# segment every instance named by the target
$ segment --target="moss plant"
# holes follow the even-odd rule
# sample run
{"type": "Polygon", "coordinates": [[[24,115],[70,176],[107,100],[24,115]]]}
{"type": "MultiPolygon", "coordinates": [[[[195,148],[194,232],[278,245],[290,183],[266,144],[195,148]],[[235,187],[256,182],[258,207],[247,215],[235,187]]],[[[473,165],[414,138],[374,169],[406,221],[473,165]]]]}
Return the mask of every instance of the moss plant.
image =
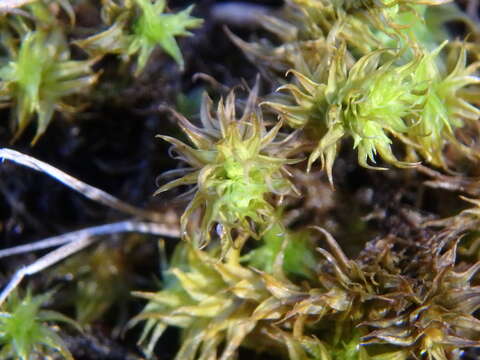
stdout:
{"type": "Polygon", "coordinates": [[[283,196],[292,192],[294,188],[288,177],[285,166],[298,161],[288,159],[289,138],[279,141],[277,137],[281,122],[267,132],[261,112],[256,106],[257,96],[257,86],[251,92],[242,116],[237,119],[236,114],[235,94],[231,92],[225,101],[220,100],[215,115],[212,114],[210,98],[205,97],[202,105],[201,116],[202,128],[198,128],[180,115],[177,116],[181,127],[195,147],[195,149],[172,137],[159,136],[163,139],[173,144],[175,150],[184,162],[190,166],[190,173],[161,187],[156,194],[180,185],[196,184],[195,195],[182,217],[182,229],[188,235],[187,225],[197,210],[201,212],[200,230],[202,234],[200,246],[210,241],[212,226],[217,225],[217,229],[226,249],[231,243],[231,230],[241,229],[254,237],[277,221],[274,207],[269,199],[272,195],[283,196]]]}
{"type": "Polygon", "coordinates": [[[443,74],[436,62],[443,45],[434,51],[423,56],[413,75],[416,80],[414,93],[424,93],[419,98],[418,103],[422,104],[418,120],[412,123],[408,131],[408,136],[417,146],[418,152],[430,163],[436,166],[447,168],[447,165],[442,155],[442,149],[447,142],[454,146],[461,147],[468,155],[468,149],[462,145],[455,137],[455,130],[463,126],[464,120],[477,121],[480,115],[479,109],[467,101],[461,94],[468,86],[480,83],[480,78],[474,75],[479,64],[475,63],[467,66],[466,61],[467,54],[464,48],[458,51],[458,60],[448,74],[443,74]]]}
{"type": "Polygon", "coordinates": [[[92,61],[77,61],[71,59],[67,41],[62,32],[57,29],[53,30],[42,29],[27,32],[22,35],[19,48],[11,48],[8,61],[0,69],[0,80],[1,84],[0,93],[4,102],[12,103],[15,108],[12,115],[16,130],[15,139],[20,136],[35,115],[37,120],[37,128],[35,137],[31,143],[35,143],[46,130],[56,110],[66,113],[72,113],[76,109],[68,104],[67,100],[69,96],[86,92],[97,79],[97,75],[91,70],[92,61]]]}
{"type": "Polygon", "coordinates": [[[254,271],[240,265],[238,251],[232,249],[226,254],[224,263],[217,262],[218,248],[209,253],[201,251],[190,245],[181,244],[177,248],[168,271],[164,276],[166,282],[163,290],[159,292],[138,292],[134,295],[150,300],[142,312],[132,320],[131,326],[145,320],[146,324],[140,342],[144,347],[147,356],[151,356],[157,342],[167,327],[172,325],[182,328],[182,345],[175,359],[187,360],[216,358],[222,346],[223,348],[221,359],[233,358],[246,337],[257,326],[257,319],[251,316],[254,308],[267,293],[259,275],[254,271]]]}
{"type": "Polygon", "coordinates": [[[78,328],[74,321],[57,312],[40,309],[51,297],[51,293],[33,296],[27,291],[26,297],[20,298],[17,294],[13,294],[0,312],[0,343],[2,346],[0,353],[1,358],[28,360],[43,357],[49,354],[59,353],[64,359],[74,360],[66,346],[53,327],[46,324],[51,323],[67,323],[78,328]]]}
{"type": "Polygon", "coordinates": [[[193,6],[177,13],[165,13],[166,0],[127,0],[117,3],[113,0],[105,1],[104,10],[104,20],[110,27],[103,32],[77,42],[82,48],[95,55],[102,55],[110,53],[118,54],[125,58],[138,54],[136,74],[140,73],[145,67],[150,56],[155,48],[160,47],[175,60],[182,70],[184,66],[183,58],[175,37],[192,35],[188,30],[197,28],[202,24],[202,20],[190,16],[193,6]]]}
{"type": "MultiPolygon", "coordinates": [[[[15,109],[12,113],[12,126],[16,129],[14,141],[20,136],[35,116],[37,121],[37,129],[32,145],[42,136],[57,110],[67,115],[77,112],[81,107],[72,105],[79,102],[71,101],[73,97],[80,94],[85,95],[97,81],[100,73],[94,73],[92,67],[102,56],[111,53],[120,55],[124,60],[138,55],[136,71],[137,75],[143,70],[153,50],[159,46],[175,60],[182,69],[184,65],[183,58],[176,41],[176,37],[191,35],[187,30],[199,27],[203,21],[190,16],[193,6],[177,13],[165,13],[166,4],[164,0],[152,2],[148,0],[127,0],[120,4],[110,1],[104,2],[104,18],[110,28],[94,36],[71,42],[86,49],[90,56],[87,60],[72,59],[69,26],[60,20],[59,12],[50,2],[36,1],[28,5],[17,14],[3,15],[1,26],[3,34],[1,44],[6,56],[0,61],[0,100],[3,106],[12,105],[15,109]]],[[[70,24],[75,24],[75,15],[72,5],[66,0],[59,3],[70,19],[70,24]]]]}
{"type": "Polygon", "coordinates": [[[332,67],[318,72],[324,79],[317,82],[299,73],[295,74],[302,88],[292,85],[286,85],[283,89],[290,91],[295,97],[295,105],[276,103],[267,103],[292,125],[299,127],[313,128],[320,134],[321,139],[309,158],[309,168],[317,158],[321,160],[332,182],[332,166],[338,150],[340,140],[346,136],[351,135],[358,153],[358,161],[362,166],[369,167],[368,161],[375,162],[375,154],[380,154],[385,161],[403,167],[410,165],[396,159],[391,149],[391,141],[389,134],[399,135],[406,132],[408,128],[405,118],[409,114],[416,99],[412,93],[410,84],[413,64],[407,64],[401,67],[395,67],[391,61],[379,66],[380,59],[384,55],[382,51],[373,52],[363,57],[348,71],[345,67],[345,48],[341,48],[338,53],[332,55],[332,67]]]}
{"type": "MultiPolygon", "coordinates": [[[[167,324],[196,330],[184,330],[178,359],[235,359],[238,345],[259,349],[291,359],[375,359],[379,360],[421,358],[440,360],[459,358],[460,348],[479,346],[477,311],[480,305],[478,290],[473,280],[479,264],[456,266],[457,228],[447,228],[433,236],[411,239],[393,235],[373,240],[357,258],[349,259],[330,234],[321,229],[329,248],[311,249],[311,232],[296,236],[285,227],[280,209],[271,202],[271,194],[288,195],[292,185],[281,175],[289,154],[308,152],[310,169],[318,158],[332,183],[334,178],[332,169],[343,139],[351,136],[360,166],[372,169],[378,159],[398,167],[415,167],[421,159],[437,167],[449,168],[444,151],[447,145],[469,158],[475,153],[455,137],[465,120],[475,122],[480,115],[472,95],[478,93],[477,63],[467,63],[467,44],[452,46],[431,31],[436,26],[445,35],[441,20],[435,21],[429,7],[448,1],[296,1],[287,3],[287,19],[265,19],[266,27],[279,36],[280,44],[276,47],[266,42],[249,44],[234,38],[252,59],[274,76],[277,71],[289,69],[290,78],[276,80],[284,85],[264,103],[281,118],[269,133],[261,125],[261,117],[250,97],[243,117],[235,123],[234,97],[219,101],[216,123],[207,102],[201,114],[202,129],[180,118],[179,122],[196,148],[191,148],[174,138],[164,137],[193,169],[191,173],[162,187],[160,192],[179,185],[192,184],[198,188],[183,218],[185,231],[195,209],[201,212],[201,221],[189,223],[191,233],[200,228],[198,244],[210,244],[201,250],[190,249],[203,265],[188,262],[188,273],[172,268],[178,278],[175,301],[171,301],[173,288],[168,287],[157,293],[139,294],[150,301],[136,320],[147,320],[143,341],[150,333],[149,354],[167,324]],[[224,256],[214,265],[209,261],[219,253],[217,239],[210,241],[214,223],[220,235],[230,234],[236,247],[221,251],[224,256]],[[295,145],[281,152],[274,139],[293,139],[283,125],[297,129],[295,145]],[[394,142],[403,143],[405,151],[399,156],[394,151],[394,142]],[[234,258],[236,270],[228,275],[221,271],[231,264],[234,258]],[[244,242],[250,237],[260,238],[261,242],[254,245],[244,242]],[[261,143],[264,135],[271,147],[253,146],[261,143]],[[256,297],[246,296],[255,287],[256,297]],[[237,304],[227,309],[219,304],[237,304]],[[270,166],[259,160],[268,159],[270,166]]],[[[445,8],[443,22],[458,15],[452,8],[445,8]]]]}
{"type": "MultiPolygon", "coordinates": [[[[463,235],[478,236],[480,221],[480,199],[469,199],[476,207],[439,221],[445,202],[438,188],[467,192],[473,197],[479,194],[478,182],[459,174],[464,167],[475,173],[480,158],[478,30],[447,0],[287,0],[282,12],[256,18],[273,36],[250,43],[231,36],[267,77],[274,92],[260,97],[258,79],[244,100],[234,88],[214,102],[208,94],[203,95],[198,117],[191,113],[194,106],[176,92],[186,79],[177,80],[171,95],[190,119],[172,110],[181,134],[172,135],[165,125],[159,138],[169,143],[178,166],[158,179],[175,177],[158,188],[155,195],[181,188],[190,202],[178,219],[181,241],[160,254],[163,268],[160,289],[132,293],[147,304],[130,322],[129,327],[144,325],[138,344],[148,359],[154,357],[168,327],[179,328],[178,360],[239,360],[242,347],[270,358],[293,360],[461,360],[465,348],[480,348],[480,310],[479,262],[475,263],[458,247],[463,235]],[[455,18],[475,32],[465,41],[448,39],[447,23],[455,18]],[[415,169],[438,178],[425,184],[437,188],[422,198],[420,189],[424,180],[415,169]],[[340,190],[327,187],[339,178],[340,190]],[[450,172],[446,177],[426,166],[450,172]],[[389,170],[386,176],[371,170],[389,170]],[[365,242],[372,232],[377,236],[365,242]]],[[[104,0],[101,7],[101,29],[88,29],[84,40],[74,39],[82,29],[65,25],[56,5],[39,1],[38,6],[25,7],[28,19],[9,13],[2,23],[6,29],[3,43],[9,57],[0,69],[0,101],[11,106],[18,123],[17,137],[36,114],[39,122],[35,142],[45,130],[56,109],[67,112],[69,96],[85,92],[98,77],[91,69],[94,59],[111,53],[126,61],[136,57],[135,76],[144,71],[156,48],[162,48],[182,69],[185,65],[177,40],[203,22],[191,16],[192,6],[176,13],[169,12],[164,0],[104,0]],[[72,60],[69,40],[86,50],[87,60],[72,60]]],[[[131,268],[122,248],[98,247],[96,251],[68,262],[61,273],[79,281],[73,301],[82,325],[99,320],[112,303],[126,297],[131,268]]],[[[28,293],[24,300],[12,295],[0,314],[0,340],[4,357],[26,360],[41,356],[49,349],[68,359],[72,357],[48,322],[72,322],[57,313],[39,310],[50,295],[32,296],[28,293]]],[[[139,210],[86,185],[89,197],[148,220],[135,228],[158,235],[163,225],[172,223],[167,215],[139,210]]],[[[148,128],[158,117],[148,107],[148,128]]],[[[65,244],[67,253],[83,242],[65,244]]],[[[132,230],[132,222],[126,221],[120,231],[132,230]]]]}
{"type": "Polygon", "coordinates": [[[391,149],[392,137],[398,138],[413,151],[417,150],[429,162],[437,166],[447,167],[442,156],[443,147],[447,141],[452,144],[459,144],[454,135],[455,128],[463,126],[463,119],[476,120],[480,115],[479,110],[461,97],[461,89],[470,85],[479,83],[480,79],[472,75],[478,64],[465,65],[466,51],[461,49],[456,65],[449,74],[443,75],[435,63],[442,46],[433,52],[421,54],[402,66],[396,64],[399,55],[382,64],[381,60],[386,54],[386,50],[373,52],[361,58],[349,69],[344,65],[346,61],[345,46],[332,56],[332,66],[328,69],[319,68],[311,77],[292,70],[301,86],[286,85],[280,90],[287,90],[294,98],[293,104],[276,102],[265,103],[278,112],[282,118],[292,126],[305,128],[320,137],[318,144],[311,154],[309,160],[309,167],[319,157],[332,182],[332,168],[341,140],[346,136],[352,136],[354,147],[358,152],[358,163],[365,167],[371,167],[368,162],[374,162],[378,153],[384,161],[400,167],[415,166],[410,164],[397,160],[391,149]]]}
{"type": "Polygon", "coordinates": [[[475,334],[479,322],[473,315],[480,306],[477,287],[470,284],[478,269],[478,264],[459,271],[455,269],[454,258],[456,248],[444,249],[433,243],[425,243],[425,251],[417,251],[413,262],[402,262],[402,255],[411,246],[416,247],[415,243],[405,241],[405,247],[394,250],[392,244],[393,238],[377,240],[368,254],[355,260],[348,259],[333,238],[324,231],[330,251],[320,248],[316,257],[317,266],[314,275],[308,282],[296,283],[290,280],[283,271],[282,259],[288,259],[284,249],[278,252],[276,263],[270,273],[252,271],[239,265],[236,251],[230,252],[222,263],[215,261],[215,252],[182,248],[184,265],[174,263],[171,270],[179,280],[157,293],[138,293],[150,301],[143,311],[134,321],[147,320],[144,337],[151,336],[147,350],[149,354],[168,324],[185,328],[181,350],[177,355],[177,359],[201,359],[215,356],[221,343],[226,346],[220,359],[233,359],[240,342],[249,347],[264,341],[273,340],[275,345],[267,351],[288,351],[290,359],[404,359],[425,354],[431,360],[443,360],[453,356],[459,347],[479,346],[475,334]]]}
{"type": "Polygon", "coordinates": [[[436,166],[448,167],[441,154],[446,142],[468,153],[468,149],[455,139],[455,129],[463,126],[465,120],[477,120],[480,114],[477,108],[463,98],[465,91],[480,80],[475,74],[478,64],[466,64],[466,49],[449,48],[443,52],[456,54],[458,59],[453,65],[440,52],[449,45],[439,43],[440,38],[431,29],[432,24],[441,29],[443,22],[457,17],[458,12],[449,6],[436,21],[425,4],[437,5],[437,2],[394,1],[390,2],[358,2],[359,7],[347,2],[330,3],[326,2],[293,1],[290,6],[297,11],[291,21],[296,24],[303,19],[307,25],[296,32],[287,32],[288,25],[275,19],[267,20],[267,27],[287,42],[276,49],[258,44],[247,44],[236,39],[237,43],[255,59],[261,60],[271,54],[267,67],[288,66],[295,79],[278,89],[287,95],[275,95],[266,103],[291,127],[305,129],[306,137],[317,143],[309,157],[309,167],[319,158],[332,183],[332,167],[342,139],[348,136],[353,138],[353,146],[358,152],[358,163],[370,168],[379,156],[386,162],[400,167],[413,166],[419,154],[428,162],[436,166]],[[399,138],[406,146],[406,161],[399,161],[392,151],[393,138],[399,138]],[[353,30],[349,26],[359,21],[361,25],[353,30]]]}

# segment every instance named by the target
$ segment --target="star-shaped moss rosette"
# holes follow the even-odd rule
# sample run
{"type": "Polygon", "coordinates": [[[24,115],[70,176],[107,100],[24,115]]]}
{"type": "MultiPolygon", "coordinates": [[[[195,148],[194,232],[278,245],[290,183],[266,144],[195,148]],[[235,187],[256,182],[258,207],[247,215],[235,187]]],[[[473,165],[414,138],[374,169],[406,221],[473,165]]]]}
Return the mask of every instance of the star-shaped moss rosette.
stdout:
{"type": "Polygon", "coordinates": [[[446,144],[456,147],[468,155],[472,153],[470,149],[458,141],[455,135],[455,130],[462,127],[465,121],[477,121],[480,117],[480,110],[470,102],[480,97],[480,88],[471,86],[480,84],[480,79],[477,74],[477,70],[480,65],[479,61],[467,66],[467,51],[463,46],[459,49],[450,49],[451,55],[458,60],[451,65],[451,69],[442,70],[443,65],[439,56],[446,42],[432,52],[424,52],[419,63],[415,68],[413,74],[414,82],[414,93],[418,94],[417,99],[411,106],[418,107],[418,112],[407,132],[407,136],[414,143],[419,145],[414,148],[428,162],[438,167],[448,168],[442,150],[446,144]],[[468,89],[468,94],[464,91],[468,89]]]}
{"type": "Polygon", "coordinates": [[[480,322],[475,313],[480,307],[480,291],[477,286],[473,286],[473,278],[480,268],[480,262],[461,269],[455,269],[457,243],[452,248],[442,253],[441,246],[427,251],[434,254],[433,261],[425,261],[428,254],[422,254],[423,260],[419,257],[414,258],[409,270],[420,270],[417,261],[422,260],[428,265],[416,274],[422,274],[416,277],[408,276],[408,287],[401,286],[404,299],[408,299],[412,306],[399,308],[390,315],[364,322],[361,326],[366,326],[373,330],[363,337],[363,344],[390,344],[407,348],[410,354],[419,356],[424,355],[433,360],[443,360],[455,357],[459,352],[463,348],[480,346],[479,336],[480,322]]]}
{"type": "Polygon", "coordinates": [[[22,299],[15,293],[10,296],[5,304],[0,310],[0,344],[2,347],[0,351],[0,357],[3,359],[14,359],[27,360],[40,358],[44,358],[48,355],[58,354],[65,359],[70,360],[74,360],[66,346],[53,327],[47,325],[50,323],[66,323],[78,329],[77,324],[69,318],[57,312],[41,309],[42,305],[46,303],[51,297],[51,293],[33,296],[28,292],[22,299]]]}
{"type": "Polygon", "coordinates": [[[324,235],[329,249],[318,248],[313,276],[295,280],[294,271],[289,274],[285,272],[289,238],[285,238],[272,268],[267,273],[241,264],[238,249],[231,248],[221,261],[217,260],[221,249],[209,247],[206,252],[186,243],[180,244],[175,253],[169,270],[164,273],[164,289],[158,292],[135,294],[150,301],[141,313],[130,324],[147,321],[141,340],[149,357],[153,354],[155,344],[169,325],[182,328],[182,342],[176,359],[235,359],[239,347],[258,349],[291,360],[347,360],[402,360],[425,357],[432,360],[442,360],[454,358],[462,348],[480,346],[480,322],[474,314],[480,306],[480,291],[473,280],[480,267],[480,263],[468,266],[456,265],[457,232],[445,232],[438,236],[411,240],[389,237],[372,240],[356,260],[349,259],[331,235],[319,228],[324,235]]]}
{"type": "Polygon", "coordinates": [[[166,0],[125,0],[118,3],[112,0],[107,0],[104,5],[103,17],[105,23],[110,27],[106,30],[83,40],[75,42],[80,46],[93,55],[118,54],[127,59],[134,55],[137,56],[137,62],[136,75],[140,74],[145,67],[151,54],[159,46],[175,60],[182,70],[184,66],[184,60],[175,37],[193,35],[187,30],[198,28],[203,23],[202,19],[189,16],[193,9],[193,5],[177,13],[166,13],[166,0]]]}
{"type": "Polygon", "coordinates": [[[8,62],[0,68],[0,97],[4,102],[13,104],[12,118],[16,128],[15,140],[21,135],[34,116],[36,116],[37,126],[36,134],[32,144],[36,142],[46,130],[56,110],[65,113],[75,112],[76,108],[68,103],[68,97],[84,93],[96,82],[98,74],[94,74],[91,68],[94,60],[79,61],[71,59],[67,42],[62,32],[58,30],[37,30],[28,32],[23,35],[18,49],[11,49],[8,62]]]}
{"type": "Polygon", "coordinates": [[[344,46],[330,55],[331,62],[326,62],[314,73],[307,75],[291,70],[299,84],[284,85],[279,90],[289,92],[290,98],[280,97],[278,102],[270,101],[265,103],[279,114],[280,118],[295,128],[304,128],[307,136],[312,136],[317,145],[309,157],[309,168],[319,157],[331,183],[333,183],[332,169],[342,138],[353,137],[354,147],[358,151],[358,163],[364,167],[376,168],[368,163],[375,162],[378,153],[385,162],[401,167],[406,167],[414,165],[397,160],[391,149],[391,136],[399,136],[407,132],[408,128],[405,117],[410,114],[415,97],[411,92],[411,78],[414,62],[401,66],[396,66],[393,59],[382,64],[382,58],[389,52],[378,50],[363,57],[348,69],[346,48],[344,46]]]}
{"type": "Polygon", "coordinates": [[[274,127],[267,131],[260,109],[256,106],[258,86],[254,87],[248,98],[243,114],[240,118],[236,117],[236,102],[235,95],[232,91],[225,100],[220,100],[215,114],[213,114],[211,100],[205,96],[202,104],[201,115],[202,128],[195,126],[182,116],[178,114],[179,125],[195,147],[187,145],[175,138],[167,136],[159,136],[172,144],[174,151],[180,155],[180,159],[190,166],[190,173],[161,187],[156,194],[166,191],[177,186],[194,184],[196,189],[195,195],[181,218],[181,225],[184,233],[189,239],[188,223],[198,210],[201,214],[201,221],[199,228],[202,234],[200,246],[210,241],[210,233],[214,224],[226,249],[231,244],[231,231],[234,229],[246,232],[251,236],[258,238],[258,234],[277,222],[275,208],[270,202],[270,198],[274,195],[281,197],[291,193],[294,189],[285,166],[300,161],[287,159],[291,146],[291,137],[279,138],[280,122],[274,127]]]}
{"type": "Polygon", "coordinates": [[[466,66],[466,50],[460,49],[458,60],[450,72],[441,70],[439,54],[445,43],[432,52],[423,49],[404,65],[400,65],[402,53],[392,54],[387,50],[378,50],[366,55],[349,67],[345,45],[332,53],[330,66],[327,61],[313,73],[305,74],[292,70],[298,83],[282,86],[279,91],[289,91],[289,97],[279,96],[277,101],[265,102],[273,109],[292,127],[305,129],[306,133],[318,138],[318,144],[309,157],[309,167],[319,158],[332,183],[332,167],[342,139],[351,136],[357,149],[359,165],[369,168],[376,168],[368,163],[375,163],[377,154],[387,163],[400,167],[414,166],[417,158],[414,154],[419,153],[425,160],[433,165],[447,167],[442,151],[446,144],[452,144],[468,155],[472,152],[456,139],[454,130],[463,126],[463,120],[478,120],[480,112],[469,100],[479,91],[468,87],[479,83],[480,79],[474,75],[480,64],[476,63],[466,66]],[[391,150],[393,138],[397,138],[404,143],[413,162],[398,161],[391,150]],[[468,88],[469,92],[463,97],[464,91],[468,88]]]}
{"type": "Polygon", "coordinates": [[[255,320],[268,319],[276,322],[279,331],[267,329],[278,343],[287,346],[291,359],[406,359],[424,356],[433,360],[443,360],[455,357],[462,348],[480,346],[480,322],[474,314],[480,306],[480,290],[474,284],[473,278],[480,268],[480,263],[465,267],[456,268],[456,242],[449,234],[444,238],[435,237],[421,240],[425,250],[417,251],[412,258],[411,248],[418,248],[418,239],[404,242],[405,246],[398,246],[400,240],[389,237],[371,242],[357,260],[350,260],[342,251],[331,235],[322,230],[326,237],[330,250],[318,249],[327,262],[319,260],[317,270],[317,279],[303,284],[294,283],[277,272],[270,274],[262,273],[265,285],[271,295],[258,306],[252,315],[255,320]],[[450,248],[445,250],[446,238],[450,238],[450,248]]]}
{"type": "Polygon", "coordinates": [[[181,346],[175,358],[179,360],[210,359],[235,359],[238,348],[257,325],[257,321],[251,317],[254,308],[267,294],[258,273],[239,264],[238,250],[230,251],[224,258],[223,262],[218,261],[218,252],[214,251],[208,253],[197,249],[189,244],[183,243],[178,245],[169,268],[164,274],[164,289],[158,292],[137,292],[133,294],[149,301],[141,313],[133,319],[130,325],[134,326],[141,321],[147,321],[140,342],[147,356],[152,357],[155,345],[169,325],[182,328],[181,346]]]}
{"type": "MultiPolygon", "coordinates": [[[[276,307],[272,312],[268,310],[269,303],[265,302],[273,294],[287,298],[294,295],[296,287],[277,281],[277,277],[260,272],[241,264],[238,250],[231,248],[221,261],[218,260],[220,249],[210,248],[206,251],[201,251],[189,244],[181,243],[175,250],[170,267],[163,274],[164,285],[162,290],[157,292],[137,292],[133,294],[149,301],[141,313],[130,322],[131,327],[145,320],[145,326],[139,342],[148,358],[153,356],[156,343],[170,325],[182,329],[181,344],[175,358],[179,360],[204,360],[209,359],[232,360],[237,359],[239,347],[255,349],[264,348],[270,353],[287,355],[286,341],[274,341],[275,336],[282,333],[276,323],[291,310],[294,301],[280,308],[276,307]],[[266,344],[273,345],[270,349],[266,344]]],[[[282,322],[288,329],[291,322],[282,322]]],[[[276,266],[283,266],[278,260],[276,266]]],[[[281,258],[281,249],[277,255],[281,258]]],[[[282,272],[280,279],[285,278],[282,272]]],[[[291,360],[298,358],[291,356],[291,360]]]]}
{"type": "Polygon", "coordinates": [[[268,295],[261,278],[255,271],[240,264],[239,251],[231,248],[221,261],[218,260],[219,248],[201,251],[189,244],[181,243],[176,248],[169,267],[163,274],[163,289],[158,292],[137,292],[133,294],[149,301],[141,313],[132,320],[130,325],[134,326],[142,321],[146,322],[141,338],[139,342],[147,356],[152,357],[156,343],[163,334],[167,327],[174,326],[182,329],[182,342],[175,358],[179,360],[210,359],[232,360],[236,358],[238,348],[246,343],[246,338],[253,332],[257,325],[257,320],[251,317],[256,306],[268,295]]]}

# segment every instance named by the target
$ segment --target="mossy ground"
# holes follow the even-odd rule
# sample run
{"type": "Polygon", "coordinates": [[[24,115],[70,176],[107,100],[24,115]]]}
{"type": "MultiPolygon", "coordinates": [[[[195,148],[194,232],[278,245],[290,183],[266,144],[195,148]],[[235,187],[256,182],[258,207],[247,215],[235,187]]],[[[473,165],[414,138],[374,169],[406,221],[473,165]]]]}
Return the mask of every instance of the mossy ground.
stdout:
{"type": "MultiPolygon", "coordinates": [[[[24,152],[51,164],[88,183],[104,190],[130,203],[160,211],[173,208],[180,215],[189,198],[177,198],[185,189],[174,190],[154,198],[156,176],[179,166],[168,154],[169,144],[154,137],[158,134],[181,136],[167,107],[172,106],[186,113],[197,111],[200,93],[205,89],[215,98],[225,94],[221,88],[210,82],[192,79],[195,73],[206,73],[228,88],[244,82],[253,85],[257,70],[227,36],[220,23],[215,23],[211,15],[215,0],[196,1],[193,15],[205,19],[204,25],[194,32],[196,36],[180,40],[185,62],[185,71],[181,73],[174,61],[158,51],[138,78],[118,76],[119,61],[113,57],[105,57],[97,66],[104,71],[100,85],[94,90],[89,106],[70,121],[57,114],[45,134],[33,148],[29,144],[35,130],[31,125],[18,141],[10,145],[11,135],[7,122],[9,109],[1,110],[0,145],[24,152]]],[[[291,229],[321,224],[333,234],[349,256],[357,256],[367,241],[382,235],[427,236],[426,230],[419,225],[421,221],[451,216],[466,207],[456,193],[424,187],[425,177],[415,170],[392,169],[385,172],[372,171],[358,167],[356,157],[346,144],[333,168],[336,191],[332,190],[325,175],[313,170],[308,176],[298,176],[298,185],[305,197],[287,202],[286,211],[304,209],[299,215],[291,211],[291,229]]],[[[123,215],[82,198],[46,176],[19,167],[11,163],[3,163],[0,167],[0,246],[4,248],[89,226],[120,220],[123,215]]],[[[140,359],[142,354],[136,345],[141,327],[122,333],[119,329],[143,308],[144,302],[127,294],[122,308],[113,307],[91,323],[84,334],[69,332],[64,337],[75,359],[140,359]]],[[[130,290],[156,290],[155,276],[159,276],[159,259],[156,239],[131,235],[126,237],[114,236],[105,248],[120,248],[124,257],[121,263],[132,275],[124,280],[130,290]]],[[[74,280],[54,268],[27,280],[35,293],[56,287],[54,308],[74,317],[74,280]]],[[[34,253],[0,260],[0,283],[4,283],[16,268],[35,259],[34,253]]],[[[173,359],[178,345],[178,331],[171,328],[159,343],[157,353],[164,359],[173,359]]],[[[76,9],[78,28],[100,22],[98,9],[82,1],[76,9]]],[[[266,35],[259,28],[230,27],[231,31],[245,39],[266,35]]],[[[269,359],[265,355],[242,351],[238,359],[269,359]]],[[[193,2],[184,0],[172,1],[168,3],[172,9],[183,8],[193,2]]],[[[262,80],[262,93],[269,93],[275,86],[262,80]]],[[[250,1],[276,7],[281,6],[281,1],[250,1]]],[[[465,168],[468,175],[479,176],[480,167],[465,168]]],[[[174,249],[175,241],[169,239],[166,244],[168,254],[174,249]]],[[[478,356],[475,350],[469,350],[464,357],[474,359],[478,356]]]]}

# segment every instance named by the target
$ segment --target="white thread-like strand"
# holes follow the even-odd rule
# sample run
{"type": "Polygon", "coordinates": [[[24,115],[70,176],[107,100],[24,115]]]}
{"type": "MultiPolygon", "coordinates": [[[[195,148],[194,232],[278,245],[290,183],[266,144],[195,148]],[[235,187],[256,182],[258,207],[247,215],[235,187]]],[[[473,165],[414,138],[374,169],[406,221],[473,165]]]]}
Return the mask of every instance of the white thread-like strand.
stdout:
{"type": "MultiPolygon", "coordinates": [[[[81,250],[85,248],[98,240],[98,236],[112,234],[127,232],[135,232],[163,236],[178,237],[179,233],[173,234],[162,225],[157,223],[143,222],[132,220],[128,220],[89,228],[46,239],[32,244],[30,251],[62,244],[63,246],[41,257],[31,264],[17,270],[0,294],[0,306],[8,296],[19,284],[24,277],[37,273],[81,250]]],[[[3,250],[3,257],[19,253],[18,247],[3,250]]],[[[23,252],[28,245],[24,245],[22,251],[23,252]]]]}
{"type": "Polygon", "coordinates": [[[64,172],[40,160],[14,150],[6,148],[0,148],[0,158],[12,161],[16,163],[46,174],[60,182],[66,186],[78,192],[84,196],[94,201],[128,214],[155,222],[160,223],[164,222],[164,216],[158,212],[147,211],[129,204],[117,198],[102,190],[87,184],[64,172]]]}
{"type": "Polygon", "coordinates": [[[71,242],[80,237],[87,236],[91,237],[96,236],[111,234],[122,232],[136,232],[168,237],[179,237],[180,235],[179,229],[170,229],[172,228],[157,223],[143,222],[132,220],[129,220],[87,228],[56,236],[51,237],[27,244],[0,250],[0,258],[8,257],[19,254],[26,253],[58,246],[71,242]]]}

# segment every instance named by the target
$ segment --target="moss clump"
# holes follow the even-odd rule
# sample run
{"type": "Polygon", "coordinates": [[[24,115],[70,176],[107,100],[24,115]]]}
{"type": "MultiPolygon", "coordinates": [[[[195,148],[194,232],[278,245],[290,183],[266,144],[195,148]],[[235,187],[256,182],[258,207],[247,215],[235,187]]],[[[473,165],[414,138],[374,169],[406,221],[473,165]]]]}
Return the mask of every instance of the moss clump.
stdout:
{"type": "Polygon", "coordinates": [[[74,360],[66,346],[53,327],[49,326],[48,323],[67,323],[76,327],[76,324],[70,319],[57,312],[40,309],[51,297],[51,293],[33,296],[28,291],[25,297],[21,298],[16,294],[11,295],[6,303],[2,308],[0,314],[0,343],[3,346],[0,355],[2,358],[28,360],[58,352],[64,358],[68,360],[74,360]]]}

